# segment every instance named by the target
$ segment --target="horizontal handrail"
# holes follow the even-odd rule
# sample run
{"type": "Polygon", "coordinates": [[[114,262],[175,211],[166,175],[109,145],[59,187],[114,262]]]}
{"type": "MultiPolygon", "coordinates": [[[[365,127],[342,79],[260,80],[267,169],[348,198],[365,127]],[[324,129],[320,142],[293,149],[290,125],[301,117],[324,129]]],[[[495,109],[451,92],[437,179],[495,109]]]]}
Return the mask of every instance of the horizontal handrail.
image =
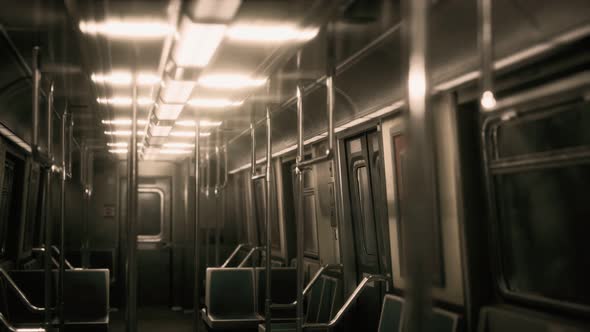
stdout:
{"type": "Polygon", "coordinates": [[[225,268],[231,262],[241,249],[245,247],[247,245],[244,243],[240,243],[242,244],[239,244],[225,261],[221,266],[221,268],[225,268]]]}
{"type": "MultiPolygon", "coordinates": [[[[76,268],[66,259],[64,259],[65,264],[68,269],[74,270],[76,268]]],[[[40,253],[45,252],[45,248],[43,247],[38,247],[31,249],[35,252],[39,252],[40,253]]],[[[60,251],[59,250],[56,246],[52,246],[52,251],[59,256],[60,255],[60,251]]],[[[53,254],[52,257],[52,262],[53,260],[55,266],[58,267],[59,267],[59,263],[53,258],[53,254]]]]}
{"type": "Polygon", "coordinates": [[[45,308],[39,307],[33,305],[22,291],[6,271],[2,268],[0,268],[0,274],[6,279],[8,283],[15,292],[19,298],[27,308],[29,310],[32,312],[37,313],[41,313],[45,311],[45,308]]]}
{"type": "Polygon", "coordinates": [[[239,267],[243,267],[250,258],[256,251],[260,251],[265,249],[265,247],[264,246],[260,246],[258,247],[253,247],[248,253],[242,261],[238,266],[239,267]]]}
{"type": "Polygon", "coordinates": [[[327,323],[312,323],[303,325],[304,328],[331,328],[335,326],[350,308],[354,302],[370,282],[377,281],[383,282],[388,281],[389,277],[384,275],[367,275],[363,279],[356,288],[333,318],[327,323]]]}
{"type": "Polygon", "coordinates": [[[0,320],[2,323],[9,331],[14,332],[46,332],[46,329],[41,327],[35,328],[18,328],[14,326],[9,322],[7,320],[5,316],[1,313],[0,314],[0,320]]]}
{"type": "Polygon", "coordinates": [[[266,178],[266,174],[264,173],[258,173],[260,174],[256,174],[252,175],[251,180],[254,181],[261,179],[262,179],[266,178]]]}
{"type": "MultiPolygon", "coordinates": [[[[331,270],[344,268],[342,264],[325,264],[321,266],[308,283],[303,291],[303,297],[307,296],[309,292],[310,292],[314,285],[325,272],[331,270]]],[[[293,301],[292,303],[282,304],[272,304],[272,307],[280,309],[289,308],[296,306],[297,301],[293,301]]]]}
{"type": "Polygon", "coordinates": [[[301,168],[307,167],[323,162],[328,161],[333,159],[333,154],[332,150],[328,150],[327,153],[311,159],[301,161],[296,163],[296,167],[301,168]]]}

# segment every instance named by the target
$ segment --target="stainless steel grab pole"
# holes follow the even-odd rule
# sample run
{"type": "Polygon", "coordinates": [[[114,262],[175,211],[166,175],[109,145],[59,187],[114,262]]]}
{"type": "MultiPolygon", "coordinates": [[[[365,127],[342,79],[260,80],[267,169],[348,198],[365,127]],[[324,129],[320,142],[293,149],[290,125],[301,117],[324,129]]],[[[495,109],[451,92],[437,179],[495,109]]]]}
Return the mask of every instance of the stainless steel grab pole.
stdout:
{"type": "MultiPolygon", "coordinates": [[[[44,299],[45,313],[44,322],[46,327],[50,327],[52,323],[53,313],[51,308],[53,305],[53,285],[52,258],[51,251],[48,249],[52,247],[53,229],[52,206],[52,183],[53,151],[52,147],[53,133],[53,120],[54,86],[53,81],[50,86],[47,103],[47,156],[49,163],[47,166],[45,181],[45,202],[44,241],[45,254],[44,255],[44,284],[45,290],[44,299]]],[[[37,66],[33,73],[41,71],[37,66]]],[[[38,52],[35,52],[37,57],[39,56],[38,52]]],[[[38,66],[38,58],[35,65],[38,66]]],[[[35,94],[39,97],[39,91],[35,94]]],[[[35,89],[38,90],[38,83],[35,89]]],[[[33,74],[36,76],[41,74],[33,74]]]]}
{"type": "Polygon", "coordinates": [[[216,202],[216,206],[215,233],[215,257],[214,264],[217,268],[220,263],[220,219],[219,214],[223,215],[224,208],[219,206],[221,199],[221,194],[220,183],[221,179],[220,175],[221,171],[220,154],[220,131],[219,128],[216,132],[215,145],[216,174],[216,182],[214,188],[214,194],[216,202]]]}
{"type": "Polygon", "coordinates": [[[137,81],[137,68],[134,67],[132,93],[132,121],[131,136],[129,146],[128,169],[128,188],[127,192],[128,198],[128,204],[127,215],[128,219],[127,230],[127,325],[127,332],[137,332],[137,203],[138,181],[138,166],[137,143],[138,92],[137,81]]]}
{"type": "Polygon", "coordinates": [[[272,255],[272,234],[271,227],[272,219],[271,196],[272,192],[271,188],[272,168],[272,131],[271,110],[270,105],[267,104],[266,109],[266,129],[267,133],[266,152],[266,172],[265,177],[266,189],[265,202],[266,200],[265,209],[266,241],[266,260],[265,271],[266,275],[265,286],[266,291],[265,308],[265,323],[266,331],[271,332],[272,328],[272,311],[271,313],[272,298],[271,293],[272,289],[271,285],[272,269],[272,265],[271,261],[272,255]]]}
{"type": "Polygon", "coordinates": [[[59,226],[59,250],[58,283],[58,305],[59,327],[59,331],[64,331],[64,290],[65,268],[65,220],[66,200],[67,160],[67,149],[69,148],[67,145],[67,130],[69,114],[67,102],[62,116],[61,123],[61,172],[60,195],[60,207],[59,211],[60,215],[59,226]]]}
{"type": "Polygon", "coordinates": [[[200,330],[201,319],[200,304],[200,290],[201,286],[200,273],[200,248],[199,244],[200,240],[200,221],[199,215],[200,209],[200,133],[199,110],[196,111],[195,128],[195,145],[194,149],[195,159],[195,171],[194,175],[195,187],[195,200],[194,204],[195,208],[194,223],[194,284],[194,308],[193,327],[194,331],[199,332],[200,330]]]}
{"type": "MultiPolygon", "coordinates": [[[[297,221],[297,229],[296,272],[297,276],[296,281],[297,295],[296,299],[297,303],[296,308],[296,332],[303,332],[303,322],[304,318],[303,307],[304,267],[303,269],[304,243],[304,239],[303,194],[304,180],[303,171],[300,167],[296,167],[297,183],[297,211],[296,215],[297,221]]],[[[303,132],[303,100],[302,81],[298,80],[296,89],[297,103],[297,153],[296,162],[299,163],[304,160],[303,132]]],[[[301,51],[298,51],[296,60],[297,66],[299,72],[301,65],[301,51]]]]}
{"type": "Polygon", "coordinates": [[[492,17],[492,0],[478,0],[478,45],[481,64],[481,72],[480,87],[481,91],[480,100],[480,106],[483,111],[491,110],[495,107],[496,103],[493,91],[493,40],[492,17]]]}

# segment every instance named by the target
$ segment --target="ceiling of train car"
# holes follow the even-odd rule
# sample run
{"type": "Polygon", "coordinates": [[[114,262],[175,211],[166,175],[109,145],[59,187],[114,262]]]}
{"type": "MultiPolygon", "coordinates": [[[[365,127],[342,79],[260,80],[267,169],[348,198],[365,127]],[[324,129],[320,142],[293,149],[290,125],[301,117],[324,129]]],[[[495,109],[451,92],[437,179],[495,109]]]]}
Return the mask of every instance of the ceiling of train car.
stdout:
{"type": "MultiPolygon", "coordinates": [[[[151,145],[160,148],[166,143],[176,143],[185,150],[178,155],[159,155],[158,158],[176,158],[186,156],[192,141],[190,125],[198,108],[206,133],[219,128],[232,143],[231,150],[236,156],[229,159],[236,166],[247,161],[248,135],[239,136],[249,126],[251,109],[259,120],[268,101],[275,112],[273,132],[277,151],[295,142],[294,90],[297,79],[303,79],[308,88],[305,103],[306,137],[322,132],[325,126],[325,90],[322,83],[313,85],[326,74],[326,49],[332,46],[338,73],[336,80],[336,121],[342,123],[397,100],[402,96],[401,20],[399,0],[349,1],[307,0],[303,1],[273,0],[126,1],[122,0],[21,0],[2,7],[0,18],[2,30],[26,64],[31,64],[32,46],[41,45],[46,90],[48,78],[55,81],[58,113],[64,108],[66,99],[75,117],[75,137],[102,151],[122,147],[129,137],[108,135],[104,132],[129,134],[131,84],[127,83],[112,84],[99,82],[96,75],[115,73],[129,74],[134,66],[142,73],[155,76],[154,80],[140,86],[139,124],[143,134],[152,104],[160,100],[156,96],[162,77],[177,75],[175,68],[166,65],[173,55],[165,53],[166,40],[172,36],[174,43],[170,53],[183,34],[183,19],[190,15],[195,23],[221,23],[228,27],[210,62],[196,70],[186,70],[183,75],[194,81],[215,74],[242,74],[247,77],[270,79],[270,93],[262,86],[228,90],[196,84],[189,98],[195,104],[222,101],[229,105],[220,107],[188,105],[184,107],[167,138],[151,145]],[[325,28],[309,39],[278,43],[260,41],[272,37],[271,30],[256,30],[244,41],[232,34],[232,27],[262,26],[268,28],[286,23],[298,27],[322,27],[327,19],[328,5],[339,6],[334,28],[334,44],[328,44],[325,28]],[[147,35],[154,28],[156,36],[125,36],[130,26],[111,26],[112,30],[101,33],[94,23],[139,21],[152,24],[139,31],[147,35]],[[228,10],[218,7],[212,11],[211,17],[198,18],[196,5],[221,3],[239,4],[235,13],[227,14],[228,10]],[[294,53],[303,46],[300,70],[295,67],[294,53]],[[104,124],[104,122],[123,120],[123,124],[104,124]]],[[[499,58],[552,38],[565,31],[590,23],[587,15],[589,3],[584,0],[570,0],[567,6],[555,1],[503,0],[494,3],[495,54],[499,58]]],[[[476,1],[434,1],[431,23],[431,77],[438,83],[477,69],[476,34],[476,1]]],[[[30,108],[30,83],[13,88],[8,95],[0,95],[0,110],[3,122],[9,121],[25,140],[29,134],[25,128],[30,121],[30,111],[7,115],[1,106],[9,104],[23,110],[30,108]]],[[[4,87],[18,77],[27,77],[26,71],[13,69],[20,62],[12,55],[10,64],[2,63],[3,75],[0,82],[4,87]]],[[[196,54],[203,51],[202,47],[191,50],[196,54]]],[[[263,142],[264,129],[257,132],[263,142]]],[[[10,57],[1,53],[2,61],[10,57]]]]}

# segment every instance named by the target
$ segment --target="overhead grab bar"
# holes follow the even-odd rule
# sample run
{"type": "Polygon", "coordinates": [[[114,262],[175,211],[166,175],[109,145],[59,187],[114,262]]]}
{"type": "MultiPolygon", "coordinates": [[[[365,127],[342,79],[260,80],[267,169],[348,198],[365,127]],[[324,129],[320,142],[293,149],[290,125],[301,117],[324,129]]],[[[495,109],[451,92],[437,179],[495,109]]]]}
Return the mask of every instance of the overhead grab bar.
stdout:
{"type": "Polygon", "coordinates": [[[253,247],[244,258],[240,264],[239,263],[238,267],[243,267],[255,252],[258,251],[264,250],[266,248],[263,246],[259,246],[257,247],[253,247]]]}
{"type": "Polygon", "coordinates": [[[0,320],[2,323],[9,331],[14,332],[46,332],[46,329],[41,327],[35,328],[18,328],[12,325],[1,312],[0,315],[0,320]]]}
{"type": "Polygon", "coordinates": [[[246,246],[246,244],[244,243],[240,243],[242,244],[239,244],[225,261],[222,265],[221,268],[225,268],[235,257],[242,248],[246,246]]]}
{"type": "Polygon", "coordinates": [[[328,323],[316,323],[304,324],[302,328],[331,328],[335,326],[341,319],[344,315],[350,308],[354,302],[360,295],[369,285],[369,283],[376,281],[381,282],[387,282],[389,279],[389,277],[384,275],[369,275],[365,276],[336,314],[328,323]]]}
{"type": "Polygon", "coordinates": [[[39,307],[36,306],[31,303],[27,297],[18,286],[6,271],[2,268],[0,268],[0,273],[6,280],[11,287],[15,292],[23,304],[26,306],[28,310],[34,313],[40,313],[45,312],[45,308],[39,307]]]}

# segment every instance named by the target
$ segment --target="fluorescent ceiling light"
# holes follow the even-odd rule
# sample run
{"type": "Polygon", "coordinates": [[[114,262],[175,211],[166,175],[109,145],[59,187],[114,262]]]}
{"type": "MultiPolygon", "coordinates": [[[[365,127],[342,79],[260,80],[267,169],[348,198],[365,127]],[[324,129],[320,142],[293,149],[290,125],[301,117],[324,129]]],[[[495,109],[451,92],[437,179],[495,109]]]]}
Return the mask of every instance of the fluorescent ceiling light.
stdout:
{"type": "Polygon", "coordinates": [[[218,98],[220,99],[212,98],[199,98],[195,99],[188,100],[188,105],[196,107],[219,108],[239,106],[243,104],[243,101],[231,101],[233,100],[218,98]]]}
{"type": "MultiPolygon", "coordinates": [[[[131,136],[131,133],[133,133],[129,130],[118,130],[114,131],[104,131],[104,134],[110,136],[131,136]]],[[[146,132],[142,131],[137,131],[136,135],[140,136],[144,136],[146,132]]]]}
{"type": "Polygon", "coordinates": [[[163,146],[169,148],[191,148],[195,146],[195,145],[191,143],[175,142],[170,142],[168,143],[164,143],[163,146]]]}
{"type": "Polygon", "coordinates": [[[218,47],[224,37],[225,32],[227,28],[225,24],[218,24],[196,23],[192,22],[189,17],[185,17],[182,22],[180,27],[179,36],[176,41],[173,53],[173,58],[176,64],[180,67],[194,67],[201,68],[206,66],[210,61],[218,47]]]}
{"type": "MultiPolygon", "coordinates": [[[[102,123],[106,125],[120,125],[129,126],[133,123],[131,119],[126,119],[120,118],[122,119],[104,120],[102,120],[102,123]]],[[[143,125],[145,126],[148,122],[148,121],[144,119],[140,119],[136,121],[138,125],[143,125]]]]}
{"type": "MultiPolygon", "coordinates": [[[[115,97],[111,98],[97,98],[97,102],[101,104],[106,104],[116,106],[131,106],[132,104],[132,98],[128,97],[115,97]]],[[[145,97],[139,97],[138,100],[138,105],[141,106],[145,106],[152,105],[154,101],[149,98],[145,97]]]]}
{"type": "MultiPolygon", "coordinates": [[[[203,127],[215,127],[221,125],[222,121],[217,121],[201,120],[200,122],[200,126],[203,127]]],[[[187,127],[194,127],[195,125],[195,121],[193,120],[181,120],[174,123],[178,126],[187,127]]]]}
{"type": "MultiPolygon", "coordinates": [[[[110,142],[106,144],[108,147],[123,148],[129,147],[127,142],[120,142],[110,143],[110,142]]],[[[144,145],[141,143],[137,143],[138,148],[139,147],[141,147],[144,145]]]]}
{"type": "Polygon", "coordinates": [[[173,103],[182,104],[186,102],[189,98],[195,85],[195,81],[176,80],[168,79],[162,83],[162,88],[160,98],[166,103],[173,103]]]}
{"type": "MultiPolygon", "coordinates": [[[[193,137],[195,136],[195,132],[193,131],[174,131],[170,133],[170,136],[177,137],[193,137]]],[[[200,137],[206,137],[210,135],[210,133],[208,132],[202,132],[201,134],[200,132],[200,137]]]]}
{"type": "Polygon", "coordinates": [[[186,154],[194,152],[192,150],[184,149],[160,149],[159,152],[161,154],[186,154]]]}
{"type": "Polygon", "coordinates": [[[237,74],[212,74],[203,76],[198,80],[199,85],[210,88],[223,89],[238,89],[252,87],[257,87],[261,86],[265,84],[267,80],[266,78],[253,78],[249,76],[245,75],[237,74]]]}
{"type": "Polygon", "coordinates": [[[171,26],[164,22],[157,22],[148,19],[140,20],[130,20],[110,19],[102,22],[86,21],[80,22],[79,27],[81,32],[88,34],[95,35],[97,34],[118,39],[157,39],[162,38],[174,32],[176,30],[171,26]]]}
{"type": "MultiPolygon", "coordinates": [[[[114,71],[107,74],[93,73],[91,76],[91,80],[96,83],[103,83],[110,84],[116,86],[128,86],[132,84],[133,80],[133,73],[126,71],[114,71]]],[[[137,79],[138,85],[148,86],[153,85],[160,82],[160,77],[153,73],[139,73],[137,79]]]]}
{"type": "Polygon", "coordinates": [[[158,119],[159,120],[175,120],[178,118],[184,107],[184,104],[157,104],[157,106],[155,110],[155,115],[158,119]]]}
{"type": "Polygon", "coordinates": [[[172,126],[164,126],[152,125],[149,129],[151,137],[152,136],[167,137],[170,133],[172,129],[172,126]]]}
{"type": "Polygon", "coordinates": [[[109,153],[118,154],[124,154],[128,153],[128,149],[124,148],[120,148],[122,149],[109,149],[108,151],[109,153]]]}
{"type": "Polygon", "coordinates": [[[229,39],[242,42],[265,43],[298,42],[304,42],[315,38],[319,32],[319,28],[308,28],[302,29],[292,24],[279,24],[268,23],[264,24],[237,24],[230,27],[226,34],[229,39]]]}
{"type": "Polygon", "coordinates": [[[213,20],[228,21],[232,19],[235,15],[241,4],[241,0],[199,0],[196,4],[193,9],[193,15],[196,20],[207,21],[213,20]]]}

